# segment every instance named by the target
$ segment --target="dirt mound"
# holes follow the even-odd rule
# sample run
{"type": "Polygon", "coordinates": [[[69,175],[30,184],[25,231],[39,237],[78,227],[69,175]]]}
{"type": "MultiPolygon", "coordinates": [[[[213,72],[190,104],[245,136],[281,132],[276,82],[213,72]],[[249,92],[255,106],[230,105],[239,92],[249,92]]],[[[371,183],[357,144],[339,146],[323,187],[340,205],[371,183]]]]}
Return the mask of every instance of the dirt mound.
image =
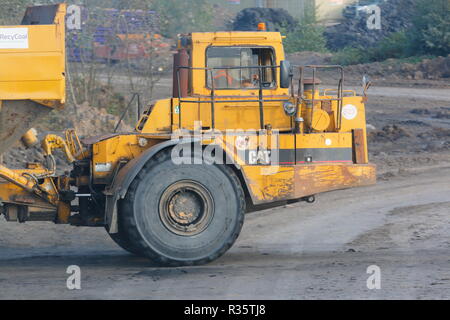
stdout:
{"type": "MultiPolygon", "coordinates": [[[[76,106],[66,106],[65,111],[57,111],[53,112],[38,125],[37,128],[39,132],[55,131],[62,132],[69,128],[74,128],[80,137],[94,136],[112,132],[119,120],[118,116],[108,113],[105,108],[99,108],[91,106],[87,103],[76,106]]],[[[137,120],[135,119],[130,119],[126,117],[120,126],[119,131],[128,132],[132,130],[131,126],[126,124],[125,121],[137,120]]]]}
{"type": "MultiPolygon", "coordinates": [[[[438,57],[434,59],[426,59],[421,62],[418,67],[418,72],[422,72],[423,78],[429,79],[446,78],[450,78],[450,54],[446,57],[438,57]]],[[[415,73],[415,78],[417,75],[415,73]]]]}
{"type": "Polygon", "coordinates": [[[366,74],[375,78],[383,78],[388,77],[401,79],[418,80],[436,80],[450,78],[450,54],[446,57],[438,57],[431,59],[424,59],[415,63],[408,62],[397,59],[389,59],[385,61],[347,66],[345,69],[347,74],[358,74],[356,75],[366,74]]]}
{"type": "MultiPolygon", "coordinates": [[[[450,54],[449,56],[432,58],[426,57],[415,57],[403,59],[389,59],[379,62],[351,65],[345,66],[345,75],[346,80],[357,80],[359,85],[361,79],[364,74],[368,75],[373,80],[384,80],[388,79],[394,82],[399,81],[411,81],[429,83],[430,80],[440,82],[450,78],[450,54]]],[[[288,54],[286,58],[294,65],[325,65],[333,64],[333,53],[324,53],[305,51],[288,54]]],[[[327,71],[322,69],[321,73],[325,73],[325,76],[322,75],[323,79],[335,79],[337,75],[336,70],[327,71]]]]}
{"type": "Polygon", "coordinates": [[[323,53],[308,51],[301,51],[303,52],[298,52],[290,54],[287,55],[287,60],[288,60],[294,65],[318,65],[329,64],[331,60],[332,54],[330,53],[323,53]]]}
{"type": "MultiPolygon", "coordinates": [[[[23,168],[26,162],[35,162],[44,163],[44,158],[40,146],[38,146],[28,149],[18,144],[14,146],[3,155],[3,164],[10,168],[23,168]]],[[[58,165],[59,157],[56,158],[58,165]]]]}
{"type": "MultiPolygon", "coordinates": [[[[39,140],[44,139],[45,135],[51,133],[64,137],[64,130],[70,128],[75,128],[80,137],[94,136],[113,132],[114,129],[119,119],[119,117],[107,113],[106,109],[95,108],[85,103],[75,108],[68,106],[64,112],[58,111],[53,113],[46,119],[37,126],[39,134],[39,140]],[[58,131],[53,131],[56,127],[58,131]]],[[[38,162],[42,163],[44,159],[40,145],[28,149],[24,147],[19,142],[3,155],[3,161],[5,165],[11,168],[22,168],[26,162],[38,162]]],[[[56,163],[59,168],[67,168],[68,165],[63,154],[57,150],[55,154],[56,163]]],[[[119,129],[122,132],[128,132],[132,131],[132,127],[123,122],[119,129]]]]}
{"type": "MultiPolygon", "coordinates": [[[[72,127],[76,129],[78,134],[83,137],[88,136],[93,136],[113,132],[114,129],[119,119],[117,116],[109,114],[105,108],[98,108],[90,106],[85,102],[76,109],[76,115],[70,118],[75,119],[72,127]]],[[[118,131],[132,131],[132,127],[126,124],[123,121],[118,131]]]]}
{"type": "Polygon", "coordinates": [[[266,23],[267,29],[269,31],[280,31],[278,27],[282,26],[288,31],[292,31],[296,25],[296,20],[284,9],[260,8],[248,8],[243,10],[238,13],[233,24],[233,30],[238,31],[256,31],[257,29],[258,23],[262,22],[266,23]]]}
{"type": "Polygon", "coordinates": [[[369,30],[367,26],[367,20],[373,13],[371,9],[366,7],[352,5],[347,7],[344,11],[346,18],[343,23],[327,28],[325,35],[327,39],[327,47],[333,50],[337,50],[349,46],[355,46],[364,48],[374,46],[382,39],[391,33],[406,30],[411,24],[411,18],[413,14],[414,6],[414,0],[401,0],[375,1],[365,1],[369,4],[375,4],[381,9],[381,29],[369,30]]]}
{"type": "Polygon", "coordinates": [[[368,136],[369,142],[384,142],[388,141],[393,142],[402,138],[408,138],[412,136],[410,132],[402,127],[395,124],[391,125],[387,125],[385,126],[380,130],[376,130],[368,133],[368,136]]]}
{"type": "Polygon", "coordinates": [[[427,109],[423,109],[417,108],[411,110],[410,113],[415,115],[424,116],[428,116],[435,119],[450,119],[450,108],[448,107],[442,107],[438,109],[440,110],[433,110],[433,112],[427,109]]]}

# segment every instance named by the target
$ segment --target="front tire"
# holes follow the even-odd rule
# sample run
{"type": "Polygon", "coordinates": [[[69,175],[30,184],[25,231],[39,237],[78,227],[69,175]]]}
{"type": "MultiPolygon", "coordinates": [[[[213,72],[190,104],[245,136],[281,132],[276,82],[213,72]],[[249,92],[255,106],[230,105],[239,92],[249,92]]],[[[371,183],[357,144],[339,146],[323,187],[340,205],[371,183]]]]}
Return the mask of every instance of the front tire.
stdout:
{"type": "Polygon", "coordinates": [[[119,228],[135,254],[145,256],[161,265],[172,266],[195,265],[208,263],[216,259],[226,252],[233,244],[241,231],[244,219],[245,205],[244,194],[239,179],[231,169],[224,165],[190,164],[174,164],[171,159],[170,150],[159,153],[149,161],[132,183],[125,198],[119,203],[119,228]]]}

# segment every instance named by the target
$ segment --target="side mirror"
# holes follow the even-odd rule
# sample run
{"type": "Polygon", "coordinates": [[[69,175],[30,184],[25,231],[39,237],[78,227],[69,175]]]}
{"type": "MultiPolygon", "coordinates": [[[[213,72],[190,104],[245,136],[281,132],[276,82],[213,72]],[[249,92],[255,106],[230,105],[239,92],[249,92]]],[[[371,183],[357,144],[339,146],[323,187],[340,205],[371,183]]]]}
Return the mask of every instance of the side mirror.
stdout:
{"type": "Polygon", "coordinates": [[[290,62],[286,60],[284,60],[280,62],[280,87],[283,88],[289,88],[291,83],[291,79],[293,75],[292,72],[292,68],[290,62]]]}

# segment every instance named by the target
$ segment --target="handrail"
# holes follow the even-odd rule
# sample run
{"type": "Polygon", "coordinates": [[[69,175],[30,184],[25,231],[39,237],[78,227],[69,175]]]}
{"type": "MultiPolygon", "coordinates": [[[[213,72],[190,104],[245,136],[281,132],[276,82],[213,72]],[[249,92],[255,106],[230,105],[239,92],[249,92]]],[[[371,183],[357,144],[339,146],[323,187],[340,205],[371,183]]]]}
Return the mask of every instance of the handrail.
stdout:
{"type": "MultiPolygon", "coordinates": [[[[342,116],[341,118],[343,99],[343,93],[344,71],[342,66],[336,65],[311,65],[301,66],[295,65],[299,70],[300,74],[299,85],[299,91],[298,98],[300,101],[297,105],[297,112],[299,109],[298,105],[300,105],[304,102],[311,102],[311,124],[313,121],[314,107],[316,100],[321,101],[338,101],[337,120],[337,129],[341,129],[342,116]],[[316,73],[317,69],[338,69],[340,73],[340,78],[338,84],[338,88],[336,89],[337,93],[337,98],[315,99],[316,91],[316,73]],[[312,69],[312,98],[307,100],[304,96],[304,71],[307,69],[312,69]]],[[[296,123],[296,131],[298,131],[299,124],[296,123]]],[[[300,119],[297,115],[295,120],[300,119]]],[[[312,130],[311,126],[309,130],[312,130]]]]}
{"type": "Polygon", "coordinates": [[[254,102],[258,102],[259,106],[260,120],[260,128],[265,130],[264,117],[264,102],[272,101],[280,101],[284,102],[290,99],[274,100],[268,100],[264,99],[263,90],[265,89],[262,84],[262,71],[267,68],[271,69],[280,68],[280,66],[250,66],[228,67],[200,67],[178,66],[176,71],[178,90],[178,114],[179,126],[181,129],[182,121],[182,103],[211,103],[211,129],[215,130],[215,107],[216,103],[225,103],[254,102]],[[216,70],[224,70],[243,69],[258,69],[259,83],[258,87],[252,88],[259,91],[257,100],[240,99],[236,100],[217,100],[216,92],[217,88],[215,86],[213,79],[213,71],[216,70]],[[195,70],[202,70],[210,73],[211,83],[211,92],[209,101],[201,100],[191,101],[193,100],[183,100],[181,95],[180,69],[195,70]]]}
{"type": "MultiPolygon", "coordinates": [[[[343,90],[343,93],[352,93],[354,97],[355,95],[356,97],[356,91],[354,90],[349,89],[347,90],[343,90]]],[[[329,89],[324,89],[324,95],[327,95],[329,91],[334,92],[336,91],[337,93],[337,89],[327,88],[329,89]]],[[[337,99],[332,99],[335,100],[337,99]]]]}
{"type": "Polygon", "coordinates": [[[140,98],[139,93],[133,93],[132,97],[129,102],[127,106],[124,110],[119,119],[114,129],[113,133],[116,133],[125,116],[129,110],[136,97],[137,99],[137,109],[138,113],[137,118],[138,116],[138,122],[139,120],[141,108],[140,104],[140,98]]]}
{"type": "MultiPolygon", "coordinates": [[[[215,106],[219,103],[230,103],[255,102],[259,103],[260,123],[261,130],[265,130],[264,109],[264,102],[287,102],[294,97],[297,111],[295,117],[295,132],[300,133],[300,124],[303,120],[301,117],[301,106],[305,103],[311,103],[311,123],[313,120],[315,101],[338,101],[337,120],[337,129],[341,129],[342,116],[341,118],[344,92],[355,92],[350,90],[343,91],[344,74],[343,67],[338,65],[318,65],[292,66],[298,68],[300,73],[298,92],[296,98],[293,89],[293,79],[291,79],[291,87],[292,91],[290,97],[286,99],[265,99],[263,92],[264,89],[262,79],[262,71],[268,68],[273,69],[280,68],[280,66],[250,66],[228,67],[200,67],[178,66],[176,72],[178,87],[178,111],[179,115],[178,124],[181,129],[182,123],[182,103],[211,103],[211,129],[215,129],[215,106]],[[259,86],[251,89],[258,90],[258,99],[246,99],[224,100],[218,99],[216,93],[217,89],[213,80],[213,70],[225,70],[242,69],[258,69],[259,77],[259,86]],[[211,78],[211,91],[209,100],[189,100],[181,98],[180,69],[195,70],[202,70],[208,73],[211,78]],[[333,90],[337,92],[337,98],[316,98],[316,73],[317,69],[338,69],[340,73],[340,77],[337,89],[326,89],[325,92],[333,90]],[[312,94],[311,99],[304,97],[304,75],[306,69],[312,69],[313,76],[312,87],[312,94]]],[[[227,96],[232,98],[233,96],[227,96]]]]}

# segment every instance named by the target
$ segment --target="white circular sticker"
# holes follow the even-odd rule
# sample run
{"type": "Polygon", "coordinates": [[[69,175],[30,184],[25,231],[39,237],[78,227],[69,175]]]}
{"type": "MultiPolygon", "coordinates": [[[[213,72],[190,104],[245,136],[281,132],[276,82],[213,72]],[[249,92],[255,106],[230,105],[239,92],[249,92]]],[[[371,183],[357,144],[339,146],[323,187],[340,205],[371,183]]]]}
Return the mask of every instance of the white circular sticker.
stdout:
{"type": "Polygon", "coordinates": [[[237,136],[235,142],[236,148],[239,150],[244,150],[248,148],[248,144],[249,138],[248,136],[237,136]]]}
{"type": "Polygon", "coordinates": [[[352,120],[356,117],[358,112],[356,107],[355,106],[351,104],[348,104],[343,107],[342,112],[343,117],[348,120],[352,120]]]}

